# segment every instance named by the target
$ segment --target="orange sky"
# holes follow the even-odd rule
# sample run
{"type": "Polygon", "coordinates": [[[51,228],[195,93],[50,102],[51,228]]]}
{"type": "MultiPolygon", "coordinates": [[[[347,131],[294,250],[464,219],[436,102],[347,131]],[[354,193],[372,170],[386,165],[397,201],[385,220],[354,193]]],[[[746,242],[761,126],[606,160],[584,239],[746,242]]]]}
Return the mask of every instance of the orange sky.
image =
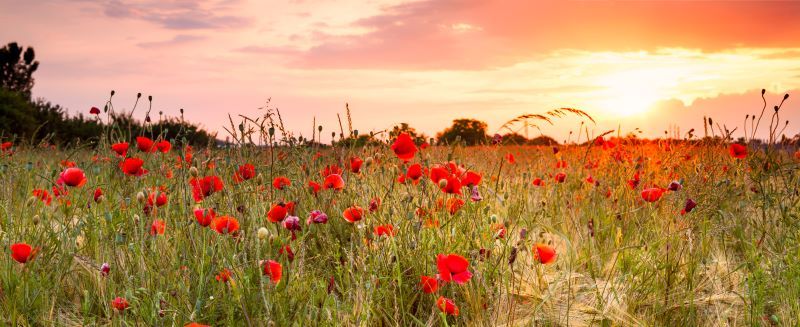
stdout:
{"type": "MultiPolygon", "coordinates": [[[[800,1],[630,1],[508,0],[504,1],[434,0],[402,1],[391,0],[197,1],[0,1],[0,42],[14,41],[35,47],[40,64],[33,93],[77,112],[102,105],[110,88],[117,91],[116,107],[129,109],[137,92],[154,95],[156,109],[175,116],[184,107],[187,118],[225,136],[221,123],[227,121],[227,114],[255,115],[268,97],[281,109],[285,122],[296,134],[310,135],[312,116],[329,131],[339,128],[335,118],[349,101],[355,127],[363,132],[383,130],[403,121],[430,135],[446,127],[453,118],[470,117],[488,121],[491,133],[507,120],[524,113],[536,113],[563,106],[580,107],[594,116],[598,123],[590,127],[597,133],[622,126],[623,134],[639,126],[647,136],[659,136],[671,126],[702,131],[702,115],[709,115],[729,126],[740,126],[744,116],[761,110],[760,88],[767,88],[771,107],[784,94],[800,87],[800,1]]],[[[542,125],[542,131],[563,141],[580,122],[572,118],[551,126],[542,125]]],[[[799,120],[797,100],[790,98],[780,119],[799,120]]],[[[786,134],[797,134],[796,124],[790,124],[786,134]]]]}

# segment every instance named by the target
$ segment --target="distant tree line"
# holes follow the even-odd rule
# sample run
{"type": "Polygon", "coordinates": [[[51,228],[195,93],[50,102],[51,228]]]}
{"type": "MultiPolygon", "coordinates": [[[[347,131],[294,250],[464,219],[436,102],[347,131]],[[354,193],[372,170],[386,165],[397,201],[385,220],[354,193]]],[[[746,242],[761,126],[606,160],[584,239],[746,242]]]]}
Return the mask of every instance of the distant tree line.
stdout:
{"type": "Polygon", "coordinates": [[[31,92],[34,85],[33,73],[39,68],[39,62],[35,60],[35,53],[32,47],[25,49],[13,41],[0,49],[0,140],[16,139],[33,143],[46,142],[58,144],[95,143],[105,134],[120,138],[112,141],[127,140],[139,135],[158,136],[174,142],[198,145],[205,145],[215,141],[214,137],[197,126],[175,117],[160,118],[158,121],[150,123],[137,121],[124,112],[107,115],[106,123],[100,120],[100,114],[106,114],[106,110],[96,109],[95,114],[89,113],[89,108],[85,108],[88,116],[81,113],[75,116],[68,115],[66,109],[43,99],[32,99],[31,92]]]}

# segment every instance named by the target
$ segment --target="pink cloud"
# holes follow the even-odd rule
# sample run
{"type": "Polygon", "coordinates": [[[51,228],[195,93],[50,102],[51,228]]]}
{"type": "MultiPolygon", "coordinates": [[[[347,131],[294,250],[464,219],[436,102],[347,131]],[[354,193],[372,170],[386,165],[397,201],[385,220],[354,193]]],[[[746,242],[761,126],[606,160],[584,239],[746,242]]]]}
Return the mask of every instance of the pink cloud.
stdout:
{"type": "Polygon", "coordinates": [[[661,47],[695,48],[711,51],[737,47],[792,47],[800,36],[800,22],[793,13],[800,12],[800,2],[786,1],[765,2],[759,1],[558,1],[551,0],[537,1],[523,0],[487,1],[426,0],[389,7],[381,14],[356,21],[353,26],[370,31],[364,34],[342,36],[317,33],[317,44],[294,62],[296,67],[327,68],[449,69],[468,69],[507,65],[534,58],[549,51],[567,48],[591,50],[651,50],[661,47]]]}

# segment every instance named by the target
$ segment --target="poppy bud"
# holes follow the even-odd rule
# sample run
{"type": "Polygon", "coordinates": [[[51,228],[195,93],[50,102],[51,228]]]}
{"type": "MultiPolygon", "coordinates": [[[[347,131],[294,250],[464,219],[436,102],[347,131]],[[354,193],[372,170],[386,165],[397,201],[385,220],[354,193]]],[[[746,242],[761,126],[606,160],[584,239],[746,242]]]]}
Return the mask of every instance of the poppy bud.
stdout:
{"type": "Polygon", "coordinates": [[[115,95],[115,91],[113,90],[111,90],[111,94],[110,92],[111,96],[113,96],[115,95]]]}
{"type": "Polygon", "coordinates": [[[138,192],[136,197],[138,202],[140,203],[144,203],[145,199],[145,195],[142,191],[138,192]]]}
{"type": "Polygon", "coordinates": [[[137,99],[140,98],[141,98],[142,94],[140,91],[138,94],[137,92],[137,99]]]}
{"type": "Polygon", "coordinates": [[[264,227],[260,227],[257,232],[257,236],[259,240],[264,240],[268,235],[269,237],[269,230],[264,227]]]}
{"type": "Polygon", "coordinates": [[[260,184],[259,185],[263,184],[263,176],[260,174],[259,173],[256,177],[256,184],[260,184]]]}
{"type": "Polygon", "coordinates": [[[153,99],[152,95],[149,95],[148,98],[149,101],[152,101],[152,97],[153,99]]]}
{"type": "Polygon", "coordinates": [[[34,225],[38,225],[40,221],[40,216],[38,215],[34,215],[32,219],[32,221],[34,225]]]}
{"type": "Polygon", "coordinates": [[[196,177],[197,177],[199,173],[197,168],[195,167],[191,167],[189,171],[191,176],[196,177]]]}
{"type": "Polygon", "coordinates": [[[364,162],[364,163],[366,166],[370,166],[373,162],[374,161],[373,157],[367,157],[364,162]]]}
{"type": "Polygon", "coordinates": [[[448,183],[447,179],[441,179],[438,183],[440,188],[442,189],[446,188],[446,187],[448,183]]]}
{"type": "Polygon", "coordinates": [[[32,196],[28,198],[26,202],[26,206],[30,207],[31,206],[34,204],[37,199],[37,197],[36,196],[32,196]]]}
{"type": "Polygon", "coordinates": [[[96,202],[99,203],[100,203],[104,202],[105,198],[105,197],[106,196],[102,195],[98,197],[96,202]]]}

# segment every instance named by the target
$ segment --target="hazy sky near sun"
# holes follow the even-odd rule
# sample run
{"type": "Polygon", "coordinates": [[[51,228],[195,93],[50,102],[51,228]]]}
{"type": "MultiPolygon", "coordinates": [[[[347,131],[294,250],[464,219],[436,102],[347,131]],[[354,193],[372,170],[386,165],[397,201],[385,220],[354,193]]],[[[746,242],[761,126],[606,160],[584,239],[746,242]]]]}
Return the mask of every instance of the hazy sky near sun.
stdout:
{"type": "MultiPolygon", "coordinates": [[[[310,136],[313,116],[327,131],[338,130],[337,116],[349,101],[355,127],[363,133],[385,129],[403,121],[432,136],[456,118],[467,117],[487,121],[493,133],[502,123],[524,113],[539,113],[559,107],[578,107],[596,117],[595,134],[621,126],[623,133],[638,127],[648,136],[658,136],[671,126],[702,131],[703,114],[740,131],[744,115],[761,112],[760,89],[766,88],[770,108],[786,92],[791,93],[780,120],[792,119],[786,134],[800,132],[800,104],[800,49],[800,1],[713,1],[429,0],[401,1],[397,0],[191,1],[73,0],[29,1],[0,1],[0,42],[16,41],[35,48],[40,65],[33,94],[70,108],[70,112],[86,112],[92,106],[102,107],[111,89],[116,90],[115,108],[130,108],[137,92],[154,96],[154,111],[177,116],[179,108],[186,108],[186,118],[225,136],[222,127],[230,113],[256,116],[268,97],[277,106],[290,130],[310,136]]],[[[573,117],[553,125],[540,124],[544,133],[563,140],[580,122],[573,117]]]]}

